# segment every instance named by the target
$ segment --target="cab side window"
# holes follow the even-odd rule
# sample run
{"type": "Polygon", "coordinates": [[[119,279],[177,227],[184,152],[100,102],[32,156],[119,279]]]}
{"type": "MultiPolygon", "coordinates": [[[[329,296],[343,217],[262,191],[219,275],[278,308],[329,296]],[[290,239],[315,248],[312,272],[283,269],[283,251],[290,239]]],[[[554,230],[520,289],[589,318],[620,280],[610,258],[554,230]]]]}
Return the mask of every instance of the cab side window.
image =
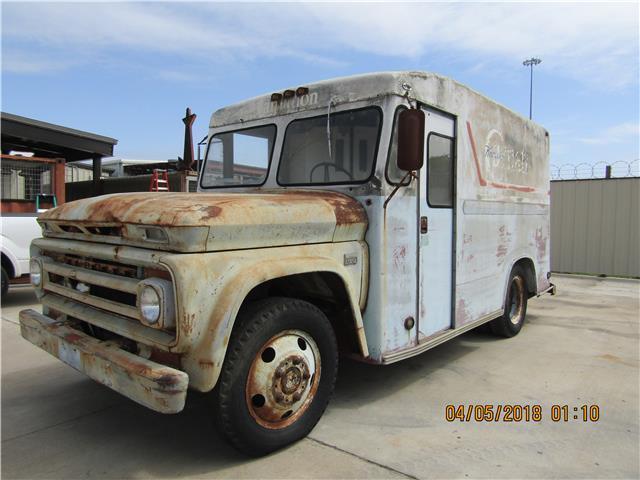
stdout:
{"type": "MultiPolygon", "coordinates": [[[[407,108],[405,106],[399,106],[396,110],[394,115],[393,126],[386,168],[386,176],[388,182],[394,185],[400,184],[406,173],[398,168],[397,163],[397,155],[398,133],[397,129],[398,117],[401,112],[407,108]]],[[[407,185],[410,183],[410,179],[405,179],[403,185],[407,185]]]]}

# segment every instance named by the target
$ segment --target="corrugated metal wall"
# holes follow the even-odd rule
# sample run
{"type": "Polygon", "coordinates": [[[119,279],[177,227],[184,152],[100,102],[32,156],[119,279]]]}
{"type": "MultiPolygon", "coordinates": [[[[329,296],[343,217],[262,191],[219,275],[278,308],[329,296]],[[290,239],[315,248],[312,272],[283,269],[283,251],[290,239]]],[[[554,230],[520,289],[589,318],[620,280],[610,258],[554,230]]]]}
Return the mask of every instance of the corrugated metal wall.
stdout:
{"type": "Polygon", "coordinates": [[[640,178],[628,178],[551,181],[551,257],[552,271],[556,272],[597,274],[640,277],[640,178]]]}

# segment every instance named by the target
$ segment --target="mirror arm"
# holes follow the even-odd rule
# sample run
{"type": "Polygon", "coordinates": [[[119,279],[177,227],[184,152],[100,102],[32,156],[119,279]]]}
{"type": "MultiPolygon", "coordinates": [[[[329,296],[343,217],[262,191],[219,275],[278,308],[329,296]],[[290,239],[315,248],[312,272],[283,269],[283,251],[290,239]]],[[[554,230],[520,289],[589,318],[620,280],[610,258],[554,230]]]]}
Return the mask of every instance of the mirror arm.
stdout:
{"type": "Polygon", "coordinates": [[[386,209],[387,205],[394,196],[401,186],[408,186],[410,185],[411,181],[411,179],[408,185],[404,185],[404,181],[405,181],[407,177],[411,177],[413,179],[417,179],[417,177],[416,173],[412,171],[408,171],[401,180],[395,187],[394,189],[389,196],[385,201],[383,205],[383,209],[386,209]]]}
{"type": "Polygon", "coordinates": [[[413,99],[415,101],[415,105],[416,106],[412,105],[412,100],[410,97],[410,94],[412,90],[412,87],[410,83],[404,82],[401,86],[405,91],[404,97],[405,97],[409,105],[409,109],[417,109],[417,103],[418,103],[416,99],[413,99]]]}

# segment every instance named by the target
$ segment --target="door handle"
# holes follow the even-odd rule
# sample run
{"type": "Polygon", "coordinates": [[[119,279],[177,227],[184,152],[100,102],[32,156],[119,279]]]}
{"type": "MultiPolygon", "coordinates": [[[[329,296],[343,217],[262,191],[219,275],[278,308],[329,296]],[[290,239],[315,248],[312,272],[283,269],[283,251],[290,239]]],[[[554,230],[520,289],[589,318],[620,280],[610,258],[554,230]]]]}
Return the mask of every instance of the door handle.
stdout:
{"type": "Polygon", "coordinates": [[[420,230],[421,234],[425,234],[428,233],[428,219],[426,216],[422,216],[420,219],[420,230]]]}

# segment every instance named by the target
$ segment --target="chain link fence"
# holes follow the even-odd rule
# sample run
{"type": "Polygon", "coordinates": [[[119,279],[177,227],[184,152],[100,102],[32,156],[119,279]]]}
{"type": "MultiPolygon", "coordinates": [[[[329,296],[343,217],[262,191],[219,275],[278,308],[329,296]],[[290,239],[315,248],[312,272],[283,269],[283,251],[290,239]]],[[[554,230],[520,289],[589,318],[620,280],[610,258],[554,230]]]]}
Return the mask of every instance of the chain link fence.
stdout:
{"type": "Polygon", "coordinates": [[[0,196],[2,200],[23,200],[34,201],[39,194],[52,194],[52,178],[53,164],[49,163],[43,163],[30,160],[4,159],[0,162],[1,168],[0,196]]]}
{"type": "Polygon", "coordinates": [[[629,161],[618,161],[611,163],[602,161],[591,164],[586,162],[573,164],[569,163],[559,164],[561,165],[551,164],[551,180],[599,179],[604,178],[615,178],[640,177],[640,159],[636,159],[629,161]]]}

